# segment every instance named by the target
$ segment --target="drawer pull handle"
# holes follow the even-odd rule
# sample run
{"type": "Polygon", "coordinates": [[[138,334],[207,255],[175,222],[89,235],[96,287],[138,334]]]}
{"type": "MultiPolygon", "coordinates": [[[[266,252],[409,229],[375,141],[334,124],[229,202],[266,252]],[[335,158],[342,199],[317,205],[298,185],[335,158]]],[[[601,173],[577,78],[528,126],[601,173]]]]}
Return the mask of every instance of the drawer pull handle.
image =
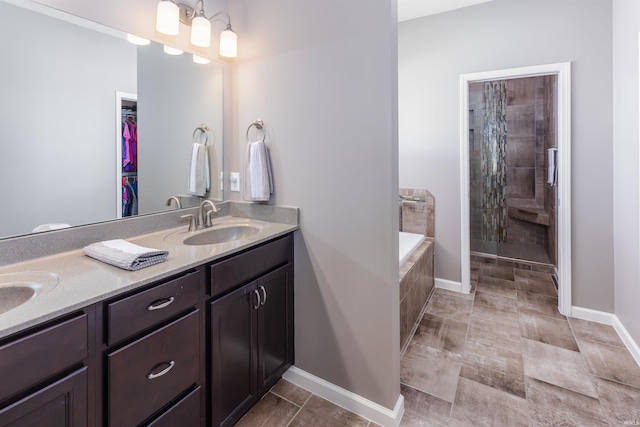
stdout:
{"type": "Polygon", "coordinates": [[[252,307],[257,310],[260,306],[261,302],[261,298],[259,293],[258,290],[254,290],[254,294],[255,294],[257,298],[257,304],[252,307]]]}
{"type": "Polygon", "coordinates": [[[265,305],[265,304],[267,300],[267,295],[266,290],[264,286],[261,286],[260,289],[262,290],[263,296],[261,303],[261,305],[265,305]]]}
{"type": "Polygon", "coordinates": [[[171,304],[175,301],[175,297],[169,297],[171,298],[155,301],[148,306],[147,307],[147,311],[152,311],[161,309],[165,308],[171,304]]]}
{"type": "Polygon", "coordinates": [[[175,365],[175,361],[172,360],[168,362],[169,366],[157,373],[149,373],[147,376],[148,379],[151,380],[155,379],[164,375],[168,373],[175,365]]]}

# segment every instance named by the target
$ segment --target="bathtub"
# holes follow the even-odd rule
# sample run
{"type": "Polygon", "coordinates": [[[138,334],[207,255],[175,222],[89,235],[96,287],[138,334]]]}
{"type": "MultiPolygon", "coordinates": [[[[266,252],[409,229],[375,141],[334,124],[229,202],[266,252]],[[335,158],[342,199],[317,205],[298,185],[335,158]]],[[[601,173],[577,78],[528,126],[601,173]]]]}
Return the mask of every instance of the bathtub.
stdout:
{"type": "Polygon", "coordinates": [[[400,265],[408,259],[411,254],[424,240],[426,236],[418,234],[403,232],[399,232],[399,263],[400,265]]]}

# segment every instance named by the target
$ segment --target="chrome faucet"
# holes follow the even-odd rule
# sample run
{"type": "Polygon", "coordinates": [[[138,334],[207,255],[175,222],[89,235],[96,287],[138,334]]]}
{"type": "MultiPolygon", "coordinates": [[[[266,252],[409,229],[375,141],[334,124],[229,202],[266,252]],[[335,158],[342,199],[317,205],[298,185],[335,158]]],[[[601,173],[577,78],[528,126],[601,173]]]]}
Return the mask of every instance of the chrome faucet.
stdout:
{"type": "Polygon", "coordinates": [[[218,213],[218,209],[215,205],[211,200],[204,200],[200,205],[199,212],[200,224],[205,228],[212,226],[211,218],[212,214],[218,213]],[[211,208],[208,210],[205,209],[208,205],[211,208]],[[205,216],[205,211],[207,212],[205,216]]]}
{"type": "Polygon", "coordinates": [[[182,207],[181,202],[179,198],[175,196],[173,196],[169,198],[166,203],[166,206],[171,206],[172,203],[170,202],[175,201],[176,203],[177,209],[181,209],[182,207]]]}

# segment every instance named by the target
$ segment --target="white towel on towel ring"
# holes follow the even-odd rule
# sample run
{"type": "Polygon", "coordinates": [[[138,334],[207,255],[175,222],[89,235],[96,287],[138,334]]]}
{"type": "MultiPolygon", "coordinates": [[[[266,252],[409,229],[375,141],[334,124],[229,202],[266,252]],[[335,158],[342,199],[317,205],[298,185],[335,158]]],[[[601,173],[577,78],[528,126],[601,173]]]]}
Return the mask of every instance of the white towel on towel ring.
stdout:
{"type": "Polygon", "coordinates": [[[208,148],[205,144],[197,143],[192,144],[189,172],[188,194],[200,196],[205,196],[206,192],[210,189],[210,180],[209,161],[208,148]]]}
{"type": "Polygon", "coordinates": [[[245,159],[244,199],[248,201],[269,201],[271,194],[273,194],[273,180],[271,166],[268,149],[264,141],[260,140],[255,142],[248,142],[245,159]]]}

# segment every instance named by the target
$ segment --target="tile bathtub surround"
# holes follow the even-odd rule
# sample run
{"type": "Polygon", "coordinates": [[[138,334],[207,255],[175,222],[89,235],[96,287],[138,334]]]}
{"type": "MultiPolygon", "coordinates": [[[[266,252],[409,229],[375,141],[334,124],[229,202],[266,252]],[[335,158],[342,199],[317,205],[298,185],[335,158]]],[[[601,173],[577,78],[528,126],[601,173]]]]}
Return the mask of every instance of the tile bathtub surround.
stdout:
{"type": "Polygon", "coordinates": [[[401,196],[419,199],[418,201],[409,201],[401,200],[399,205],[400,231],[422,234],[431,238],[435,238],[435,198],[428,190],[400,188],[399,195],[401,196]]]}
{"type": "Polygon", "coordinates": [[[421,314],[434,288],[434,247],[432,239],[426,239],[402,265],[400,271],[400,349],[405,349],[410,335],[417,325],[421,314]]]}

